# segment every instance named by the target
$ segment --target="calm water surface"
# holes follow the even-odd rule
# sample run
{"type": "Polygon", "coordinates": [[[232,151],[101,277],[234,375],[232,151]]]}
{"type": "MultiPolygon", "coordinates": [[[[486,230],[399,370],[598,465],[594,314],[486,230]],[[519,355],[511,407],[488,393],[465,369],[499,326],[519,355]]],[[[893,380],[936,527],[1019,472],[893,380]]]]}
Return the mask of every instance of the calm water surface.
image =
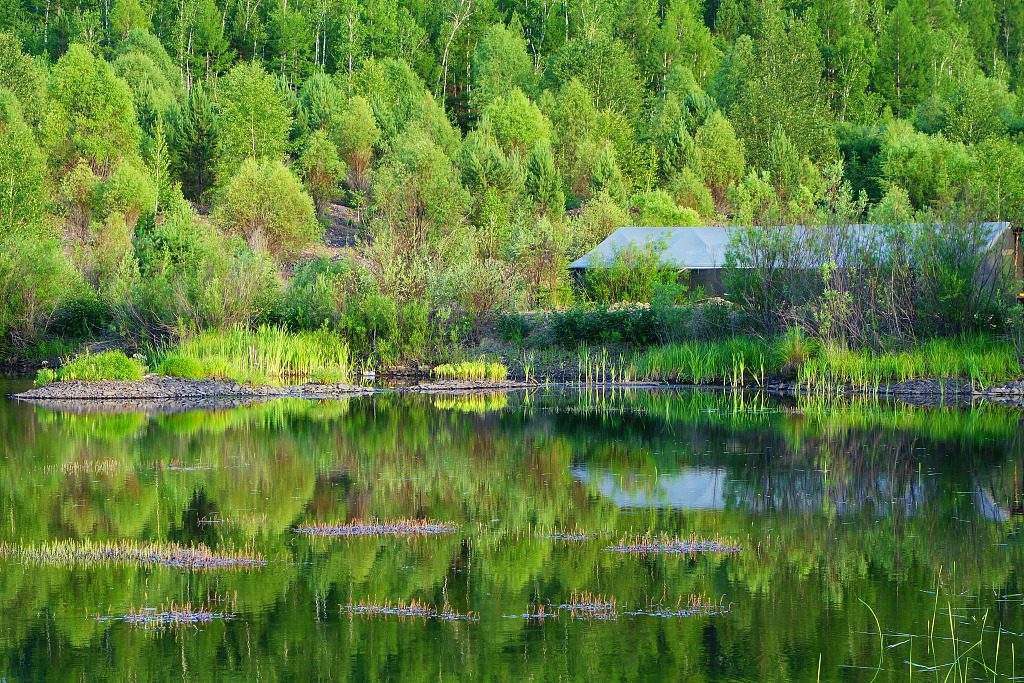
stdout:
{"type": "MultiPolygon", "coordinates": [[[[542,390],[526,395],[451,398],[391,394],[329,402],[288,399],[241,408],[168,414],[81,414],[0,400],[0,562],[0,680],[537,681],[1005,681],[1024,676],[1024,587],[1021,583],[1022,412],[996,407],[923,409],[868,402],[780,401],[759,396],[668,391],[599,393],[542,390]],[[171,543],[263,556],[267,565],[249,569],[186,570],[155,565],[39,562],[18,552],[64,541],[171,543]],[[293,532],[298,525],[369,519],[426,518],[458,525],[458,532],[432,537],[317,539],[293,532]],[[622,554],[607,548],[641,536],[719,540],[746,549],[735,553],[622,554]],[[193,626],[159,629],[133,626],[124,615],[186,604],[233,617],[193,626]],[[346,606],[412,600],[472,617],[452,620],[350,615],[346,606]],[[723,605],[728,613],[661,616],[631,613],[686,606],[695,601],[723,605]],[[556,607],[588,595],[616,605],[595,618],[556,607]]],[[[25,388],[24,382],[0,381],[2,394],[25,388]]]]}

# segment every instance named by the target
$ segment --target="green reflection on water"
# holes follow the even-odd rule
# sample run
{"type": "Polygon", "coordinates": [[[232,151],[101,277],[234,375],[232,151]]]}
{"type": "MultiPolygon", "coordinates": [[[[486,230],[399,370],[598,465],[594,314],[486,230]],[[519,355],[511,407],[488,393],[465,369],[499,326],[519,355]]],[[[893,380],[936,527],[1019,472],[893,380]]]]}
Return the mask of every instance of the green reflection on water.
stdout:
{"type": "Polygon", "coordinates": [[[165,567],[24,565],[14,556],[0,556],[0,666],[8,680],[255,680],[817,680],[820,656],[822,680],[921,680],[992,677],[980,664],[954,670],[949,608],[959,653],[985,638],[968,656],[984,661],[1000,681],[1016,672],[1010,657],[1024,639],[1004,632],[996,661],[996,625],[1016,634],[1024,632],[1018,502],[1022,466],[1020,412],[995,406],[923,409],[877,402],[774,399],[757,395],[699,392],[540,392],[460,398],[389,394],[341,401],[278,400],[240,408],[160,414],[72,414],[4,401],[0,411],[0,541],[18,546],[64,540],[171,542],[256,551],[270,560],[266,567],[247,571],[185,571],[165,567]],[[612,597],[624,611],[699,595],[734,606],[729,614],[671,619],[621,615],[614,621],[521,618],[539,605],[561,604],[580,591],[612,597]],[[237,618],[179,631],[149,631],[100,616],[224,595],[236,597],[237,618]],[[460,531],[435,537],[318,539],[291,533],[300,523],[425,517],[458,524],[460,531]],[[725,539],[749,549],[735,554],[639,556],[607,552],[614,541],[646,534],[725,539]],[[342,616],[341,604],[410,599],[480,615],[476,622],[342,616]],[[542,538],[563,530],[590,536],[576,541],[542,538]],[[876,621],[861,599],[875,611],[884,633],[881,670],[876,621]]]}

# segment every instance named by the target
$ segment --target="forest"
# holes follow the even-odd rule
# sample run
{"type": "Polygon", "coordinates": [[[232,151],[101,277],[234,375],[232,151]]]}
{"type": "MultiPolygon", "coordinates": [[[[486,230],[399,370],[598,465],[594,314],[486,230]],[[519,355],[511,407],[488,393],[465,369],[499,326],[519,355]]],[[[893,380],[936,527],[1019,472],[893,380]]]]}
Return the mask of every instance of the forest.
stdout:
{"type": "MultiPolygon", "coordinates": [[[[837,276],[832,257],[811,280],[778,282],[755,267],[734,280],[735,305],[725,325],[704,314],[702,330],[784,331],[797,325],[813,337],[865,347],[907,346],[923,335],[1006,332],[1012,282],[978,288],[971,227],[979,219],[1022,223],[1024,110],[1016,92],[1024,77],[1024,0],[804,1],[778,4],[733,0],[229,0],[3,0],[0,10],[0,346],[8,357],[50,357],[74,350],[73,340],[115,337],[136,348],[175,342],[198,332],[268,324],[295,331],[330,329],[346,339],[354,354],[384,361],[437,355],[437,350],[478,338],[486,325],[516,328],[510,312],[612,302],[594,292],[618,292],[617,300],[670,303],[674,312],[697,296],[654,272],[636,288],[574,284],[565,267],[622,225],[838,225],[869,221],[896,227],[884,239],[909,246],[921,268],[894,285],[907,264],[883,249],[872,252],[872,283],[837,276]],[[950,246],[927,226],[963,225],[950,246]]],[[[743,238],[757,254],[796,250],[786,235],[753,226],[743,238]]]]}

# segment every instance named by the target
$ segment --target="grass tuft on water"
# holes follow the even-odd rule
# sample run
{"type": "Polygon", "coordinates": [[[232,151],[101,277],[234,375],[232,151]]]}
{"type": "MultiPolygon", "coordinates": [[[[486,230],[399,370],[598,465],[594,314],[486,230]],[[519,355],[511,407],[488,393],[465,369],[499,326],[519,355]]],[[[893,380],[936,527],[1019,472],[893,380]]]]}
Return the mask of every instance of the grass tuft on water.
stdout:
{"type": "Polygon", "coordinates": [[[250,568],[267,564],[261,555],[246,551],[234,552],[213,551],[205,546],[186,547],[171,543],[154,544],[125,541],[114,543],[100,543],[67,541],[18,547],[0,544],[0,555],[8,555],[19,558],[28,563],[71,566],[82,564],[107,564],[156,565],[184,569],[250,568]]]}
{"type": "Polygon", "coordinates": [[[42,386],[53,381],[137,381],[142,379],[146,369],[137,359],[128,357],[121,351],[107,351],[96,354],[81,354],[66,360],[59,370],[55,371],[49,368],[43,368],[38,371],[35,381],[35,386],[42,386]]]}
{"type": "Polygon", "coordinates": [[[508,370],[506,366],[498,362],[487,362],[483,360],[462,362],[455,364],[445,364],[434,367],[432,373],[436,378],[444,380],[479,380],[502,381],[507,378],[508,370]]]}
{"type": "Polygon", "coordinates": [[[393,603],[389,600],[383,602],[375,601],[361,601],[340,606],[340,612],[344,615],[372,618],[377,617],[396,617],[402,620],[410,618],[418,618],[423,620],[432,619],[443,621],[478,621],[478,616],[472,612],[464,614],[452,609],[448,604],[443,605],[440,609],[414,599],[407,602],[400,599],[393,603]]]}
{"type": "MultiPolygon", "coordinates": [[[[96,621],[118,620],[135,627],[160,630],[175,629],[190,627],[194,628],[220,620],[228,621],[237,615],[236,611],[224,609],[217,611],[210,604],[204,603],[193,607],[192,603],[178,604],[173,601],[168,605],[161,605],[157,607],[131,607],[128,613],[119,617],[104,616],[96,615],[96,621]]],[[[227,598],[215,598],[214,601],[226,605],[230,602],[227,598]]],[[[232,608],[234,601],[230,601],[232,608]]]]}
{"type": "Polygon", "coordinates": [[[313,536],[344,537],[397,535],[395,536],[435,535],[456,532],[458,527],[449,523],[426,520],[404,519],[394,520],[355,520],[345,524],[316,523],[297,527],[294,532],[313,536]]]}
{"type": "Polygon", "coordinates": [[[240,324],[225,330],[203,332],[182,341],[176,346],[158,354],[158,370],[162,375],[195,379],[223,377],[239,382],[263,383],[299,379],[316,382],[335,382],[347,380],[351,375],[351,358],[348,343],[342,336],[326,328],[313,331],[290,332],[283,327],[263,325],[253,330],[240,324]]]}
{"type": "Polygon", "coordinates": [[[642,536],[628,539],[620,539],[616,545],[610,546],[604,550],[628,554],[675,554],[726,553],[734,553],[746,549],[719,539],[700,539],[694,538],[686,539],[664,536],[658,537],[642,536]]]}

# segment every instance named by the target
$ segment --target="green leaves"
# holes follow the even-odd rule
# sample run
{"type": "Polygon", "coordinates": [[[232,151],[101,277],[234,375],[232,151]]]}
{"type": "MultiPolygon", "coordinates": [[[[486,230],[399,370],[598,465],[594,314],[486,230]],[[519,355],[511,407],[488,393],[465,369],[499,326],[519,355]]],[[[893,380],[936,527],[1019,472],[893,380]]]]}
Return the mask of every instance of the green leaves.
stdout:
{"type": "Polygon", "coordinates": [[[259,64],[251,62],[237,65],[225,76],[220,84],[219,106],[220,110],[218,175],[222,182],[227,180],[244,160],[264,158],[283,159],[287,151],[288,135],[291,125],[291,116],[284,96],[277,88],[274,80],[259,64]]]}

